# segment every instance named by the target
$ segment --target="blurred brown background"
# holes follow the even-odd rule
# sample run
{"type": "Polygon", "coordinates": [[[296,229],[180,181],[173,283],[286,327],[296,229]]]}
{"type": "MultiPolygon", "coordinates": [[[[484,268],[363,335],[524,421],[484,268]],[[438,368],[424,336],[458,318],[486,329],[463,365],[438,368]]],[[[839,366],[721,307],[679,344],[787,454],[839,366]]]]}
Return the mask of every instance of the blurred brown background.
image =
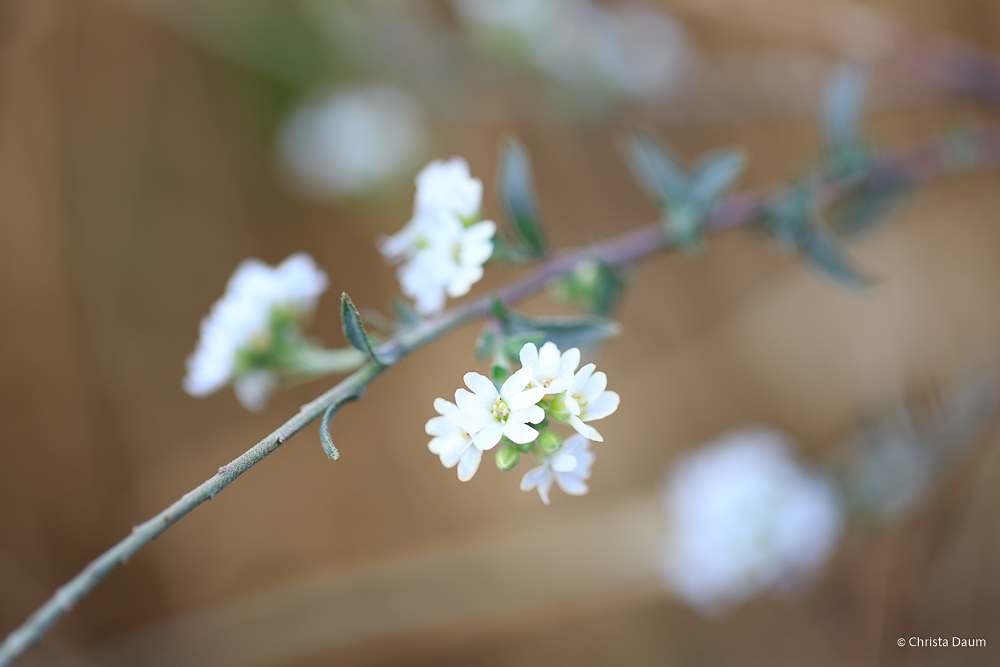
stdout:
{"type": "MultiPolygon", "coordinates": [[[[520,473],[499,473],[488,460],[472,483],[462,484],[427,451],[423,428],[435,396],[449,396],[472,364],[473,325],[421,351],[375,383],[363,402],[346,408],[333,425],[342,460],[327,461],[310,428],[115,572],[53,632],[25,664],[944,665],[996,665],[1000,611],[1000,460],[992,431],[915,517],[883,529],[848,533],[816,589],[797,600],[756,599],[718,620],[706,620],[662,593],[655,579],[656,488],[667,466],[683,451],[744,423],[765,423],[790,432],[806,457],[819,458],[873,406],[1000,362],[1000,182],[995,172],[950,180],[921,191],[881,230],[851,248],[883,281],[867,295],[845,294],[747,233],[723,234],[697,257],[662,256],[640,267],[619,313],[624,333],[604,348],[600,364],[624,400],[605,425],[588,497],[556,495],[550,508],[516,488],[520,473]],[[896,649],[897,636],[987,637],[987,649],[896,649]],[[566,578],[549,578],[555,558],[566,578]],[[205,662],[212,650],[231,659],[205,662]]],[[[319,381],[279,394],[261,415],[243,412],[228,389],[202,401],[183,394],[180,381],[201,320],[239,260],[252,255],[274,264],[296,250],[308,250],[331,277],[311,332],[328,346],[342,345],[334,298],[343,290],[364,306],[382,309],[397,287],[372,241],[407,220],[413,190],[404,186],[376,202],[308,203],[294,197],[274,175],[274,103],[263,77],[124,3],[107,0],[8,0],[0,5],[0,631],[7,632],[97,554],[250,446],[327,385],[319,381]]],[[[752,158],[741,188],[778,184],[811,158],[819,143],[814,115],[805,108],[777,114],[756,97],[713,120],[711,95],[662,116],[626,108],[594,121],[554,122],[522,114],[516,97],[490,114],[433,120],[432,156],[464,155],[486,186],[487,214],[497,215],[493,189],[498,140],[513,132],[532,153],[542,208],[555,245],[570,246],[606,237],[654,219],[657,212],[636,187],[618,153],[618,140],[630,121],[644,121],[690,157],[718,145],[741,144],[752,158]]],[[[935,92],[885,99],[865,124],[883,146],[897,146],[962,122],[988,121],[998,115],[967,97],[935,92]]],[[[804,24],[802,42],[690,13],[691,2],[669,2],[705,54],[758,53],[786,47],[827,68],[837,56],[804,24]]],[[[896,0],[872,3],[928,29],[954,33],[985,48],[1000,49],[1000,6],[990,0],[896,0]]],[[[904,84],[887,68],[875,72],[875,94],[904,84]]],[[[515,274],[498,268],[472,291],[477,294],[515,274]]],[[[554,310],[541,295],[523,306],[534,313],[554,310]]],[[[756,6],[762,15],[781,10],[765,0],[756,6]]]]}

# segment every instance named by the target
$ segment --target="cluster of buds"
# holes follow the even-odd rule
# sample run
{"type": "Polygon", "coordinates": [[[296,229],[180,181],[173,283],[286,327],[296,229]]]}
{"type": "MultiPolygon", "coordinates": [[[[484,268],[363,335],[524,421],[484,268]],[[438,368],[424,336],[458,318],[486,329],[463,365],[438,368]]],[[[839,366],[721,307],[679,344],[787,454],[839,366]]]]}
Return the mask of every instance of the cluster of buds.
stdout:
{"type": "Polygon", "coordinates": [[[454,403],[438,397],[433,405],[439,415],[428,420],[425,431],[432,437],[428,446],[446,468],[457,467],[460,481],[469,481],[478,470],[484,451],[496,448],[496,465],[502,470],[510,470],[517,466],[523,454],[532,454],[539,465],[523,475],[521,490],[536,488],[546,505],[553,482],[570,495],[582,495],[588,491],[587,483],[594,457],[590,449],[590,441],[603,441],[601,434],[589,423],[603,418],[617,411],[620,399],[616,392],[606,391],[607,377],[590,363],[577,370],[582,355],[577,347],[563,352],[552,342],[545,343],[540,349],[530,341],[519,352],[521,367],[497,384],[479,373],[471,372],[463,376],[466,387],[456,390],[454,403]],[[572,427],[577,433],[564,441],[550,426],[558,422],[572,427]]]}

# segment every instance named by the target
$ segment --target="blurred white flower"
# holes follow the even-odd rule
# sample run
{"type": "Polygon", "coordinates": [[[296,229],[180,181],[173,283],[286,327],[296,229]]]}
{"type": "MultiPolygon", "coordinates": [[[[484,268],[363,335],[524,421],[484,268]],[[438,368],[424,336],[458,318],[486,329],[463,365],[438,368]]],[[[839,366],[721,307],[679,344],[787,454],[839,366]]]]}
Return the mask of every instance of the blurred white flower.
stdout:
{"type": "Polygon", "coordinates": [[[398,276],[403,293],[415,300],[417,311],[423,314],[437,312],[443,308],[446,296],[456,298],[467,294],[473,285],[484,276],[484,265],[493,252],[493,239],[497,225],[492,221],[484,220],[465,227],[453,215],[432,216],[437,222],[426,247],[416,253],[411,260],[399,267],[398,276]]]}
{"type": "Polygon", "coordinates": [[[575,374],[563,399],[563,403],[569,414],[567,421],[578,433],[593,441],[603,442],[603,438],[597,430],[585,423],[605,418],[617,410],[620,403],[620,396],[614,391],[605,391],[608,377],[602,372],[594,372],[596,367],[593,363],[586,365],[575,374]]]}
{"type": "Polygon", "coordinates": [[[499,392],[490,380],[483,375],[473,372],[464,374],[464,382],[473,393],[460,388],[456,390],[455,397],[460,414],[458,420],[471,436],[476,447],[482,450],[492,449],[505,436],[515,444],[526,444],[538,438],[538,431],[527,424],[539,424],[545,417],[544,410],[536,404],[545,396],[541,388],[527,388],[531,378],[531,369],[522,368],[510,376],[502,385],[499,392]]]}
{"type": "Polygon", "coordinates": [[[541,465],[530,470],[521,478],[520,487],[523,492],[536,488],[544,504],[549,505],[549,492],[554,481],[566,494],[578,496],[586,494],[589,490],[586,480],[591,476],[590,469],[596,457],[590,449],[590,441],[580,435],[574,435],[563,443],[560,449],[550,456],[542,460],[541,465]]]}
{"type": "Polygon", "coordinates": [[[718,613],[760,592],[790,590],[809,582],[832,551],[842,527],[841,511],[834,488],[825,476],[805,470],[795,459],[785,436],[773,431],[757,428],[735,432],[684,457],[670,472],[662,497],[668,521],[668,533],[662,565],[663,581],[681,598],[706,613],[718,613]]]}
{"type": "Polygon", "coordinates": [[[397,272],[403,293],[415,300],[418,313],[429,314],[443,309],[447,297],[455,298],[467,294],[473,285],[481,279],[484,272],[483,265],[492,255],[496,224],[489,220],[477,221],[482,201],[482,182],[470,176],[468,163],[458,156],[446,161],[434,160],[416,176],[416,191],[413,217],[397,234],[383,239],[380,244],[381,253],[390,261],[403,261],[397,272]]]}
{"type": "Polygon", "coordinates": [[[248,410],[262,409],[275,380],[267,371],[253,371],[236,378],[239,351],[266,349],[270,343],[271,317],[277,307],[289,311],[292,317],[301,318],[310,315],[319,297],[327,289],[327,275],[316,266],[313,258],[302,252],[289,257],[275,268],[255,259],[246,260],[240,264],[228,282],[225,294],[213,306],[209,314],[201,322],[200,337],[195,349],[186,362],[187,372],[182,385],[188,394],[198,397],[209,395],[234,380],[237,396],[248,410]]]}
{"type": "Polygon", "coordinates": [[[280,133],[281,154],[298,188],[305,194],[317,197],[336,196],[369,192],[410,168],[426,149],[428,131],[420,102],[401,90],[391,85],[371,85],[365,87],[321,93],[303,103],[286,121],[280,133]]]}
{"type": "Polygon", "coordinates": [[[542,347],[540,351],[534,343],[528,343],[523,346],[519,353],[521,365],[532,370],[532,379],[529,387],[541,387],[546,395],[552,395],[562,393],[568,389],[573,380],[574,374],[581,358],[581,354],[579,348],[572,348],[561,354],[555,343],[548,341],[542,347]]]}
{"type": "Polygon", "coordinates": [[[474,445],[471,437],[462,424],[462,413],[456,405],[442,398],[437,398],[434,402],[434,408],[441,416],[431,418],[425,425],[426,434],[433,436],[428,445],[429,451],[438,455],[442,464],[448,469],[458,465],[458,477],[461,482],[469,481],[478,470],[482,457],[482,450],[474,445]]]}
{"type": "Polygon", "coordinates": [[[689,65],[690,49],[682,26],[661,8],[637,3],[621,4],[607,12],[604,32],[605,38],[595,44],[596,65],[605,80],[624,96],[649,102],[661,101],[674,89],[689,65]]]}
{"type": "Polygon", "coordinates": [[[468,164],[462,157],[454,157],[447,161],[434,160],[419,172],[415,180],[416,188],[413,217],[397,234],[384,238],[380,244],[380,250],[387,259],[392,261],[412,258],[421,250],[434,244],[438,237],[449,230],[441,230],[442,223],[454,220],[460,223],[471,219],[481,208],[483,187],[480,179],[471,177],[468,164]]]}
{"type": "Polygon", "coordinates": [[[465,23],[478,30],[515,36],[535,65],[561,84],[580,89],[602,89],[625,97],[653,102],[660,101],[674,88],[690,62],[690,48],[682,27],[663,8],[637,3],[622,3],[607,7],[589,0],[452,0],[456,12],[465,23]]]}

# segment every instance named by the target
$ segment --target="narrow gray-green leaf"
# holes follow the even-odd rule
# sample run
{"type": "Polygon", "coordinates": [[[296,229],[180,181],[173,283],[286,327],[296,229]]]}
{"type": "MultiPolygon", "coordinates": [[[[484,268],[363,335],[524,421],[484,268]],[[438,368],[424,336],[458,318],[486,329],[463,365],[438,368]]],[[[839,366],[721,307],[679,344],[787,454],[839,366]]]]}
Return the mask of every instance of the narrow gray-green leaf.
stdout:
{"type": "Polygon", "coordinates": [[[366,332],[358,310],[347,294],[343,292],[341,306],[342,325],[345,337],[353,347],[365,353],[374,361],[380,364],[384,363],[379,357],[372,342],[366,332]]]}
{"type": "Polygon", "coordinates": [[[649,133],[637,129],[624,141],[624,152],[627,163],[640,185],[652,199],[662,206],[666,206],[670,202],[686,197],[690,184],[690,180],[685,170],[664,145],[649,133]]]}
{"type": "Polygon", "coordinates": [[[542,341],[552,341],[562,350],[574,347],[586,348],[620,333],[620,326],[612,320],[595,315],[581,315],[566,317],[533,317],[511,312],[507,321],[506,330],[509,335],[525,333],[541,333],[542,341]]]}
{"type": "Polygon", "coordinates": [[[868,74],[859,67],[845,63],[838,66],[829,79],[824,94],[822,108],[822,118],[828,142],[830,146],[839,146],[857,143],[860,139],[859,122],[862,113],[868,81],[868,74]]]}
{"type": "Polygon", "coordinates": [[[830,232],[818,225],[812,225],[801,237],[800,253],[805,261],[839,284],[852,289],[866,289],[874,283],[873,279],[855,265],[840,240],[830,232]]]}
{"type": "Polygon", "coordinates": [[[745,153],[741,149],[731,148],[713,151],[702,158],[694,174],[691,189],[691,193],[694,200],[706,206],[713,204],[733,186],[744,169],[747,161],[745,153]]]}
{"type": "Polygon", "coordinates": [[[319,434],[323,450],[330,459],[335,460],[339,460],[340,456],[338,450],[333,442],[330,432],[330,424],[333,416],[339,407],[339,403],[333,403],[323,413],[319,426],[319,434]]]}
{"type": "Polygon", "coordinates": [[[548,248],[547,240],[542,227],[534,189],[531,165],[527,152],[521,144],[515,140],[508,140],[503,147],[500,161],[498,191],[507,218],[517,236],[523,241],[524,245],[532,255],[537,257],[544,256],[548,248]]]}

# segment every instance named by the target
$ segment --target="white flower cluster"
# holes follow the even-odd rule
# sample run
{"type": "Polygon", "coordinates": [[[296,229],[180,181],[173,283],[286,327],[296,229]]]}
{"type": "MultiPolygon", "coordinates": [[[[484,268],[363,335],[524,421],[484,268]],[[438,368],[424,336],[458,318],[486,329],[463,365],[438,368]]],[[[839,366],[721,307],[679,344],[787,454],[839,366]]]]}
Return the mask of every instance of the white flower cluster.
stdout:
{"type": "Polygon", "coordinates": [[[263,408],[277,380],[269,371],[260,369],[245,373],[239,373],[238,358],[240,351],[266,350],[270,344],[272,318],[277,308],[294,319],[301,319],[311,314],[319,297],[327,289],[327,275],[316,266],[312,257],[304,253],[296,253],[274,268],[256,259],[244,260],[229,279],[225,294],[213,306],[210,312],[201,322],[200,338],[193,353],[187,359],[187,374],[183,381],[185,392],[196,397],[204,397],[232,382],[238,398],[247,409],[258,410],[263,408]]]}
{"type": "Polygon", "coordinates": [[[539,350],[534,343],[526,343],[520,351],[521,368],[509,376],[498,389],[486,376],[473,372],[465,374],[464,381],[470,391],[460,388],[455,392],[455,404],[438,397],[433,406],[440,416],[429,419],[425,430],[432,438],[427,446],[448,469],[457,465],[460,481],[469,481],[478,469],[484,452],[493,448],[505,438],[523,451],[534,451],[541,465],[529,471],[522,480],[521,487],[525,491],[537,487],[542,500],[548,505],[548,492],[555,480],[566,493],[578,495],[587,492],[586,482],[594,458],[586,439],[602,441],[602,437],[588,422],[604,418],[616,411],[620,401],[618,393],[606,391],[607,377],[590,363],[577,371],[581,356],[577,347],[562,353],[554,343],[548,342],[539,350]],[[554,451],[545,452],[531,446],[540,436],[535,427],[548,417],[570,425],[583,436],[571,438],[554,451]]]}
{"type": "Polygon", "coordinates": [[[446,162],[437,160],[429,164],[417,175],[413,217],[398,233],[383,240],[380,249],[386,259],[401,263],[397,274],[404,294],[415,300],[418,313],[427,314],[441,310],[447,297],[455,298],[466,294],[483,276],[483,266],[493,253],[493,240],[497,225],[491,220],[479,220],[483,188],[480,179],[471,178],[468,164],[459,156],[446,162]]]}
{"type": "Polygon", "coordinates": [[[805,470],[795,459],[784,435],[763,428],[738,431],[683,458],[672,470],[664,490],[663,501],[668,520],[668,536],[661,568],[665,583],[684,600],[706,613],[718,613],[762,591],[787,591],[809,582],[830,554],[842,529],[841,511],[835,491],[825,476],[805,470]]]}

